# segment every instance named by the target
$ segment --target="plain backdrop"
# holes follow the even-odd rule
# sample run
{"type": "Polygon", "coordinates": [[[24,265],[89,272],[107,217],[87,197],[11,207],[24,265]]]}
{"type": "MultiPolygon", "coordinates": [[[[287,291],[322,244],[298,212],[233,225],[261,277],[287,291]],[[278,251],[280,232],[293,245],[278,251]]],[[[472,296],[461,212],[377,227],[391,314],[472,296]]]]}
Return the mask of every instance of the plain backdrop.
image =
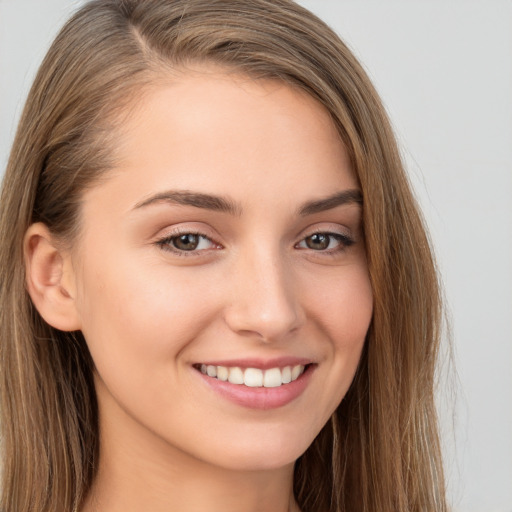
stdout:
{"type": "MultiPolygon", "coordinates": [[[[512,0],[300,0],[302,4],[314,11],[337,31],[362,61],[382,96],[396,130],[412,181],[428,222],[437,252],[451,318],[456,370],[449,379],[441,381],[439,397],[450,497],[455,512],[512,512],[512,93],[512,0]],[[453,389],[453,380],[456,384],[456,401],[453,389]]],[[[81,2],[68,0],[0,0],[0,174],[4,170],[18,117],[35,72],[51,40],[68,15],[81,2]]]]}

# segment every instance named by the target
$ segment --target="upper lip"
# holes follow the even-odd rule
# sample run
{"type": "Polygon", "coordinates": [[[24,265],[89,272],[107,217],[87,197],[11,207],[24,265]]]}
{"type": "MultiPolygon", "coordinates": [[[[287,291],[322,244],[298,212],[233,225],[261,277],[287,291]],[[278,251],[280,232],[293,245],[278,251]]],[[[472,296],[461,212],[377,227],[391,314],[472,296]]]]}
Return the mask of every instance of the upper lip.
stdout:
{"type": "Polygon", "coordinates": [[[236,359],[222,360],[207,360],[196,363],[197,366],[202,364],[207,365],[229,367],[251,368],[255,368],[263,370],[274,368],[283,368],[289,366],[303,365],[305,366],[314,362],[311,359],[299,357],[286,356],[271,359],[251,358],[236,359]]]}

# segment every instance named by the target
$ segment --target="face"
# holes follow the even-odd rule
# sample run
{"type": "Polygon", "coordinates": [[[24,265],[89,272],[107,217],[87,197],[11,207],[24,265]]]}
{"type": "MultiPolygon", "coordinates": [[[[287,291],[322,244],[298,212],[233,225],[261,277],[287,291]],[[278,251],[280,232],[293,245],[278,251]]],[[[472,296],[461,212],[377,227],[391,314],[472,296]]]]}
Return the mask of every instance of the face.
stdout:
{"type": "Polygon", "coordinates": [[[77,312],[97,370],[96,381],[102,426],[116,433],[117,439],[135,439],[157,454],[178,454],[225,468],[240,469],[277,468],[291,463],[305,451],[339,404],[353,379],[372,314],[372,300],[361,228],[361,210],[358,187],[345,150],[327,112],[311,98],[283,84],[200,70],[187,73],[147,94],[124,125],[120,140],[117,166],[102,183],[87,191],[83,199],[82,232],[73,251],[77,312]]]}

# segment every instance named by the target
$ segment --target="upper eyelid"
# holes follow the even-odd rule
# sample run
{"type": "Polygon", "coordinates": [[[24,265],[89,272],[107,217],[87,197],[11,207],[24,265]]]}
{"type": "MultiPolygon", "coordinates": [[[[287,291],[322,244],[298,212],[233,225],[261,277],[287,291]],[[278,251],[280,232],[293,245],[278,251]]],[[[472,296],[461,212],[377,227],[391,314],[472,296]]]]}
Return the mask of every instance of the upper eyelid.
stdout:
{"type": "Polygon", "coordinates": [[[199,236],[206,238],[214,243],[221,245],[217,240],[219,237],[216,233],[212,233],[211,230],[203,228],[199,228],[187,226],[183,228],[177,227],[173,227],[165,229],[160,230],[160,234],[155,235],[154,239],[156,242],[176,237],[187,234],[191,234],[199,236]]]}
{"type": "Polygon", "coordinates": [[[336,228],[332,223],[327,226],[309,226],[303,230],[301,232],[298,236],[299,240],[301,240],[308,237],[319,233],[335,235],[346,237],[355,240],[355,236],[353,230],[346,226],[336,224],[336,228]]]}

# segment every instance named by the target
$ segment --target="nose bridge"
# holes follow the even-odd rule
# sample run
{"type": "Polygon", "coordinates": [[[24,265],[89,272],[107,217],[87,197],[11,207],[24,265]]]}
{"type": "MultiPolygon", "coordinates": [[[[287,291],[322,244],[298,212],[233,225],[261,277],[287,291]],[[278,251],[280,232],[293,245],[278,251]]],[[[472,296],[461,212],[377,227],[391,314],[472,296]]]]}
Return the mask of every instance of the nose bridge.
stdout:
{"type": "Polygon", "coordinates": [[[240,333],[255,335],[264,341],[269,342],[277,340],[296,329],[301,324],[301,311],[290,266],[284,257],[279,247],[271,247],[265,245],[254,247],[238,256],[232,278],[232,292],[230,304],[226,312],[226,320],[231,329],[240,333]]]}

